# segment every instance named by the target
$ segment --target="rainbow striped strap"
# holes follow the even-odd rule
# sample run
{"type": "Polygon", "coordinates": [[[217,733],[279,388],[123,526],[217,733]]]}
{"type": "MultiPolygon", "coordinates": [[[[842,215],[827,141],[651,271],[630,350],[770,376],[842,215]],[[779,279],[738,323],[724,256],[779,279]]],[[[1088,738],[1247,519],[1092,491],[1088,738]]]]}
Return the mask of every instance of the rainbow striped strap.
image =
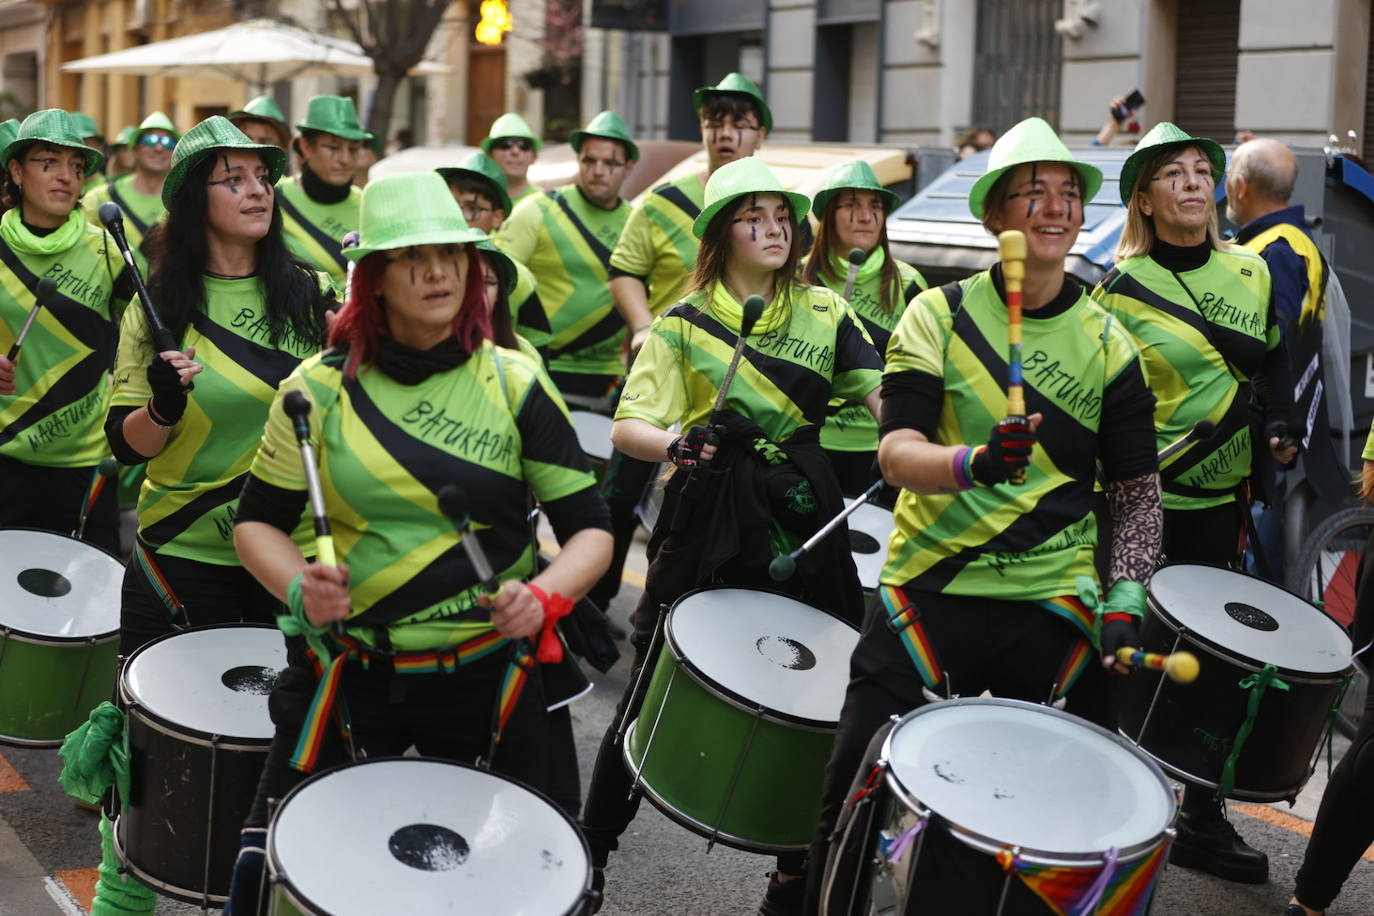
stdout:
{"type": "Polygon", "coordinates": [[[899,638],[915,666],[926,687],[933,690],[944,681],[944,677],[933,643],[919,620],[920,613],[901,588],[883,585],[879,590],[880,599],[888,616],[888,626],[899,638]]]}
{"type": "Polygon", "coordinates": [[[107,480],[100,472],[98,465],[92,472],[92,478],[87,491],[87,495],[78,518],[78,530],[84,531],[85,523],[104,489],[107,480]]]}
{"type": "Polygon", "coordinates": [[[509,720],[515,709],[535,662],[535,657],[529,650],[529,643],[522,639],[512,647],[509,661],[497,697],[491,744],[493,748],[499,745],[509,720]]]}
{"type": "Polygon", "coordinates": [[[1020,858],[1016,850],[1006,849],[999,851],[997,859],[1004,869],[1013,873],[1058,916],[1140,916],[1148,909],[1153,889],[1167,855],[1169,840],[1166,834],[1150,853],[1129,862],[1120,862],[1115,849],[1104,851],[1102,868],[1098,869],[1031,865],[1020,858]]]}
{"type": "Polygon", "coordinates": [[[311,773],[317,764],[324,741],[328,723],[331,718],[335,719],[341,736],[346,742],[349,737],[350,727],[343,716],[335,715],[343,669],[348,658],[353,655],[353,649],[347,649],[336,655],[326,668],[311,649],[308,653],[315,664],[319,681],[316,692],[307,711],[297,743],[289,762],[292,768],[303,773],[311,773]]]}
{"type": "Polygon", "coordinates": [[[184,615],[184,607],[175,594],[170,583],[162,573],[153,558],[153,553],[137,540],[134,551],[134,557],[145,580],[172,616],[184,615]]]}

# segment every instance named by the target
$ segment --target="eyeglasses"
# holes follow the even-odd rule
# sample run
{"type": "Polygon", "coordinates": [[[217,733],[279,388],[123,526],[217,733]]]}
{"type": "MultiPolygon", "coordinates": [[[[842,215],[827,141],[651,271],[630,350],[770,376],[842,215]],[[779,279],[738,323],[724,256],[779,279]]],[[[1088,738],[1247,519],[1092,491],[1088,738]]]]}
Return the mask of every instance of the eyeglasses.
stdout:
{"type": "Polygon", "coordinates": [[[168,135],[149,134],[145,134],[138,139],[139,145],[148,148],[156,148],[160,147],[170,150],[174,149],[177,143],[176,139],[168,135]]]}
{"type": "Polygon", "coordinates": [[[506,137],[494,140],[491,145],[494,150],[503,150],[514,149],[523,152],[528,152],[533,151],[534,147],[533,141],[525,138],[506,137]]]}
{"type": "Polygon", "coordinates": [[[459,205],[465,217],[469,221],[473,221],[481,218],[483,214],[492,213],[495,208],[488,207],[484,207],[474,203],[464,203],[459,205]]]}

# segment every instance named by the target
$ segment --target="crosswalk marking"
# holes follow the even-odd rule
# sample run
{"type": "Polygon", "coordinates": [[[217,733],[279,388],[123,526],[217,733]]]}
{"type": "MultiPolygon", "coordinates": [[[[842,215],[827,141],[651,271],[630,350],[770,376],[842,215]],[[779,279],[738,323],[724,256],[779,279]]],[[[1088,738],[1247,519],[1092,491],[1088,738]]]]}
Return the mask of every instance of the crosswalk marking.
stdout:
{"type": "Polygon", "coordinates": [[[30,790],[30,786],[26,782],[1,753],[0,755],[0,793],[30,790]]]}

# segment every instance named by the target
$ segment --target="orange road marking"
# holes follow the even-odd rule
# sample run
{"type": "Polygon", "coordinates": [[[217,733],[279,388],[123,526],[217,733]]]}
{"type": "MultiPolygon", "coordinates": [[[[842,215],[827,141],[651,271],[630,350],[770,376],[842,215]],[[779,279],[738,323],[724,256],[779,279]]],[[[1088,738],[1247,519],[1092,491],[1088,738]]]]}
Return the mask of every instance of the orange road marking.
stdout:
{"type": "MultiPolygon", "coordinates": [[[[1310,838],[1313,828],[1312,823],[1267,805],[1251,804],[1233,804],[1230,809],[1310,838]]],[[[1364,852],[1363,858],[1374,862],[1374,846],[1364,852]]]]}
{"type": "Polygon", "coordinates": [[[20,791],[26,791],[31,788],[7,760],[0,753],[0,793],[20,791]]]}
{"type": "Polygon", "coordinates": [[[63,884],[71,895],[84,910],[89,913],[93,904],[96,883],[98,878],[98,869],[93,867],[80,869],[60,870],[56,871],[55,875],[63,884]]]}

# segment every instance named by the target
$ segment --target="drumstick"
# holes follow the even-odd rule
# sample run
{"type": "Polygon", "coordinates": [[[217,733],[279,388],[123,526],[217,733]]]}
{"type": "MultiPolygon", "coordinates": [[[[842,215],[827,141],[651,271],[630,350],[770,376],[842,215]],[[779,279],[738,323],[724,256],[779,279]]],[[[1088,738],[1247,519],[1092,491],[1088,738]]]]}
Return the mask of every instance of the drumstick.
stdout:
{"type": "Polygon", "coordinates": [[[38,280],[35,289],[35,303],[26,318],[20,330],[7,354],[7,359],[12,363],[17,362],[22,345],[39,313],[57,288],[56,282],[49,277],[43,277],[38,280]]]}
{"type": "Polygon", "coordinates": [[[437,493],[440,510],[450,519],[461,536],[461,543],[485,592],[493,596],[499,591],[500,585],[488,558],[472,528],[466,499],[460,488],[452,484],[447,484],[437,493]]]}
{"type": "Polygon", "coordinates": [[[788,580],[795,574],[797,560],[823,539],[836,530],[841,523],[861,507],[885,485],[885,481],[881,479],[876,481],[857,498],[823,526],[797,549],[788,554],[775,557],[768,567],[769,576],[775,581],[780,582],[788,580]]]}
{"type": "Polygon", "coordinates": [[[1189,432],[1170,443],[1158,452],[1158,462],[1161,463],[1179,452],[1191,443],[1204,440],[1212,435],[1216,429],[1213,422],[1205,418],[1196,422],[1189,432]]]}
{"type": "Polygon", "coordinates": [[[1116,653],[1117,660],[1121,663],[1137,669],[1161,670],[1173,681],[1184,684],[1194,682],[1200,671],[1200,664],[1195,655],[1187,651],[1180,651],[1169,654],[1150,653],[1131,647],[1120,647],[1116,653]]]}
{"type": "Polygon", "coordinates": [[[867,255],[861,248],[856,247],[851,249],[847,256],[848,270],[843,297],[848,302],[852,297],[859,269],[866,259],[867,255]]]}
{"type": "MultiPolygon", "coordinates": [[[[315,534],[316,556],[318,563],[333,567],[337,566],[336,556],[313,447],[310,442],[309,416],[311,409],[311,402],[305,394],[298,390],[292,390],[283,397],[283,409],[291,420],[300,451],[312,512],[315,534]]],[[[334,621],[332,628],[335,637],[343,637],[344,629],[342,621],[334,621]]]]}
{"type": "MultiPolygon", "coordinates": [[[[1006,287],[1008,330],[1007,416],[1001,420],[1002,424],[1015,423],[1026,424],[1026,410],[1023,387],[1022,358],[1022,281],[1025,275],[1026,241],[1024,234],[1017,230],[1007,230],[998,235],[999,256],[1006,287]]],[[[1025,469],[1021,468],[1012,473],[1009,483],[1022,484],[1025,480],[1025,469]]]]}
{"type": "MultiPolygon", "coordinates": [[[[349,259],[346,268],[344,299],[343,305],[347,305],[351,296],[351,283],[356,265],[355,261],[349,259]]],[[[350,231],[343,236],[341,242],[341,249],[345,250],[356,247],[360,244],[360,234],[356,231],[350,231]]]]}
{"type": "Polygon", "coordinates": [[[712,410],[712,414],[722,409],[743,354],[747,339],[766,308],[766,304],[762,296],[755,294],[746,298],[742,308],[741,329],[735,345],[731,360],[724,375],[712,410]]]}
{"type": "MultiPolygon", "coordinates": [[[[170,330],[163,322],[155,307],[125,236],[122,209],[112,201],[101,204],[98,213],[100,221],[114,239],[130,272],[154,342],[159,352],[177,350],[176,343],[170,330]]],[[[193,386],[188,383],[187,390],[193,386]]]]}

